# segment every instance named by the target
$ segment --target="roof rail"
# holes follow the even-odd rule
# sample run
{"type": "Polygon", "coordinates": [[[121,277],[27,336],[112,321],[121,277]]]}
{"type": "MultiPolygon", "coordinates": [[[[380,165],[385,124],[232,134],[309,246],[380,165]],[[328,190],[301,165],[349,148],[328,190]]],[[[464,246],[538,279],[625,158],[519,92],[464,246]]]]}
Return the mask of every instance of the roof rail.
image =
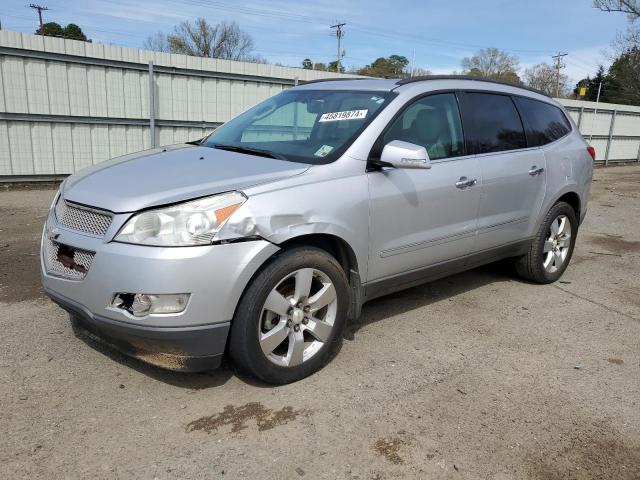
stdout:
{"type": "Polygon", "coordinates": [[[526,90],[552,98],[546,93],[534,88],[522,85],[518,85],[513,83],[480,77],[465,75],[426,75],[424,76],[417,76],[398,80],[395,84],[399,86],[422,81],[435,80],[466,80],[484,82],[509,86],[526,90]]]}
{"type": "Polygon", "coordinates": [[[362,77],[350,77],[346,78],[342,77],[337,77],[339,78],[327,78],[317,79],[305,81],[299,81],[299,85],[313,84],[316,83],[336,81],[362,80],[365,80],[370,78],[362,77]]]}

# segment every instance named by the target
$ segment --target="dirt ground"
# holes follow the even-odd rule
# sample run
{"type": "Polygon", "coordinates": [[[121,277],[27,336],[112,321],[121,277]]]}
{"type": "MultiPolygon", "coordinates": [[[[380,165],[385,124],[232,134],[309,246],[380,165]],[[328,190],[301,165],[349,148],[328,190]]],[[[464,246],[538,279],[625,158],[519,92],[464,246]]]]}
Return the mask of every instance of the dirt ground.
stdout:
{"type": "Polygon", "coordinates": [[[236,374],[229,365],[208,374],[177,374],[153,368],[74,338],[65,313],[41,294],[38,267],[38,240],[53,189],[0,191],[0,458],[0,478],[113,478],[392,479],[396,478],[461,479],[640,479],[640,166],[597,169],[586,221],[581,229],[573,261],[560,282],[542,287],[517,280],[504,266],[489,266],[379,299],[367,305],[358,324],[352,326],[337,357],[322,372],[296,384],[274,388],[236,374]]]}

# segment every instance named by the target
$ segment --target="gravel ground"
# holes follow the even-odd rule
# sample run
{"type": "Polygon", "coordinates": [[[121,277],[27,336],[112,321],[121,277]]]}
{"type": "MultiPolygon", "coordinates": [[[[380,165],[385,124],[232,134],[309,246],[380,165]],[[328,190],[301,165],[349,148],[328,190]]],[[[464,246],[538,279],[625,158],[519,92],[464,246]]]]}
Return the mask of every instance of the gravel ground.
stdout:
{"type": "Polygon", "coordinates": [[[640,479],[640,167],[597,169],[587,219],[580,232],[573,261],[560,282],[543,287],[518,281],[504,266],[489,266],[376,300],[366,306],[358,324],[351,326],[339,355],[322,372],[296,384],[274,388],[240,376],[227,366],[208,374],[177,374],[150,367],[74,337],[65,313],[41,295],[38,267],[38,238],[53,189],[0,191],[0,304],[3,314],[0,319],[0,478],[118,478],[389,479],[393,478],[512,479],[640,479]]]}

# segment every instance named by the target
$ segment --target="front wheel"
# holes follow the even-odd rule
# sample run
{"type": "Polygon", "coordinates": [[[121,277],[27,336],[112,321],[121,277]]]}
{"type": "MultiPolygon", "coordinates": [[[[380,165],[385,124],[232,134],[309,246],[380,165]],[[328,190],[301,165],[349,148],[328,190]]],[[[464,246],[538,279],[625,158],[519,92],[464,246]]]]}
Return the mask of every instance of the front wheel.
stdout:
{"type": "Polygon", "coordinates": [[[528,280],[536,283],[545,284],[552,283],[559,279],[566,269],[573,253],[578,227],[575,211],[570,205],[564,202],[558,202],[550,209],[542,223],[526,255],[516,260],[516,269],[519,275],[528,280]]]}
{"type": "Polygon", "coordinates": [[[282,384],[293,382],[308,376],[324,366],[339,345],[346,320],[349,301],[349,289],[346,275],[343,269],[331,255],[320,249],[309,247],[298,247],[281,253],[254,278],[240,301],[232,323],[229,345],[229,354],[236,364],[256,377],[269,383],[282,384]]]}

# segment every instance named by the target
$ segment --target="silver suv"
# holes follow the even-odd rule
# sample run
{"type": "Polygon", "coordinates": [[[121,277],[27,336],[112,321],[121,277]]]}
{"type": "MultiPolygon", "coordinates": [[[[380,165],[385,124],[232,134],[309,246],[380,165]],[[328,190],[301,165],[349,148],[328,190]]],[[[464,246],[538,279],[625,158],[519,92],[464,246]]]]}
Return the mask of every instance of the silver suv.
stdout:
{"type": "Polygon", "coordinates": [[[400,80],[360,80],[313,82],[281,92],[226,123],[201,141],[142,152],[102,163],[66,179],[55,198],[42,237],[42,281],[47,294],[71,314],[73,328],[150,363],[178,371],[217,368],[224,354],[243,370],[269,383],[289,383],[319,370],[339,347],[346,321],[357,318],[364,301],[504,258],[512,258],[520,275],[533,283],[550,283],[559,279],[570,261],[579,226],[585,215],[595,153],[557,102],[536,91],[477,79],[454,77],[425,77],[400,80]]]}

